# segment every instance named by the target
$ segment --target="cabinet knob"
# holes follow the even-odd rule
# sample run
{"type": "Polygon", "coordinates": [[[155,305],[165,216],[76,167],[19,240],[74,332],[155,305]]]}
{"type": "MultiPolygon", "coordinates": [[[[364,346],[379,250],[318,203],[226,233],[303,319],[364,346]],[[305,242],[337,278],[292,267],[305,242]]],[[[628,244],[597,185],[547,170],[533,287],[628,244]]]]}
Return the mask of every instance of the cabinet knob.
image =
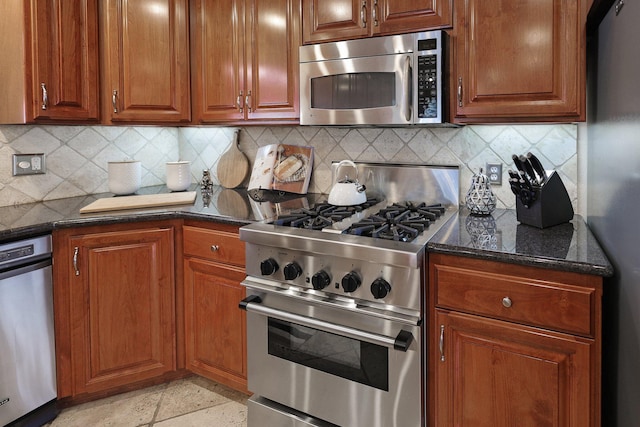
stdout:
{"type": "Polygon", "coordinates": [[[512,300],[507,296],[502,299],[502,305],[507,308],[510,308],[512,305],[512,300]]]}
{"type": "Polygon", "coordinates": [[[210,249],[212,253],[213,252],[217,252],[220,249],[218,245],[211,245],[210,249]]]}

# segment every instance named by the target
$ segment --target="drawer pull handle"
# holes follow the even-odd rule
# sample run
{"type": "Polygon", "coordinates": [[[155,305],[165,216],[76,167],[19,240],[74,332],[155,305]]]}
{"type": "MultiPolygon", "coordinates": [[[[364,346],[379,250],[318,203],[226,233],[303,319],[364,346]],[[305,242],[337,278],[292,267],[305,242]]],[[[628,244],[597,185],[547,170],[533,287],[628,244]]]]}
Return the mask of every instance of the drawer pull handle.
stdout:
{"type": "Polygon", "coordinates": [[[444,346],[444,337],[445,327],[444,325],[440,325],[440,332],[439,343],[440,359],[443,363],[445,361],[444,346]]]}
{"type": "Polygon", "coordinates": [[[506,308],[510,308],[512,305],[512,300],[507,296],[502,299],[502,305],[506,308]]]}
{"type": "Polygon", "coordinates": [[[213,252],[217,252],[220,249],[218,245],[211,245],[210,249],[212,253],[213,252]]]}
{"type": "Polygon", "coordinates": [[[75,276],[79,276],[80,274],[80,272],[78,266],[79,247],[74,247],[73,260],[72,259],[73,264],[73,268],[74,270],[75,276]]]}
{"type": "Polygon", "coordinates": [[[47,90],[46,85],[45,83],[41,83],[42,97],[42,102],[41,109],[43,110],[47,110],[48,106],[48,94],[47,90]]]}
{"type": "Polygon", "coordinates": [[[112,103],[113,113],[118,113],[117,103],[118,91],[114,89],[112,93],[112,103]]]}

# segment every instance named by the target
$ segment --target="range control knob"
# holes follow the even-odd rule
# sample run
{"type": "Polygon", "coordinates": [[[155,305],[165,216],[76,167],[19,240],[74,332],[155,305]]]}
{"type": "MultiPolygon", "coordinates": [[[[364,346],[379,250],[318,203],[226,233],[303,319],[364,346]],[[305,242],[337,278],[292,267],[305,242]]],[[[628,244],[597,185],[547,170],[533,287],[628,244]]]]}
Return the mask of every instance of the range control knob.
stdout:
{"type": "Polygon", "coordinates": [[[381,278],[377,278],[371,285],[371,292],[375,299],[380,299],[385,298],[391,290],[391,286],[386,280],[381,278]]]}
{"type": "Polygon", "coordinates": [[[312,283],[313,289],[317,290],[321,290],[328,286],[331,282],[331,278],[329,274],[324,270],[320,270],[312,276],[312,283]]]}
{"type": "Polygon", "coordinates": [[[344,291],[350,293],[355,291],[361,284],[362,280],[359,274],[355,271],[351,271],[344,276],[341,283],[344,291]]]}
{"type": "Polygon", "coordinates": [[[283,270],[284,276],[286,280],[293,280],[300,276],[302,273],[302,269],[300,265],[296,262],[295,261],[286,265],[283,270]]]}
{"type": "Polygon", "coordinates": [[[267,276],[274,274],[278,269],[279,268],[278,264],[276,260],[272,258],[268,258],[268,259],[262,261],[260,265],[260,270],[262,275],[267,276]]]}

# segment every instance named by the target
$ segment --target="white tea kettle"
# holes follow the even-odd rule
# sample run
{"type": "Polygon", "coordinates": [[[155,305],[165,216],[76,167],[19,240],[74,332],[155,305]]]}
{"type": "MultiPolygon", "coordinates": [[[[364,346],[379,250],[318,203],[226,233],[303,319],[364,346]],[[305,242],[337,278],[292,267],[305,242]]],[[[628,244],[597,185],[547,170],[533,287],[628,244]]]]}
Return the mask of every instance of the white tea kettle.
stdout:
{"type": "Polygon", "coordinates": [[[354,162],[349,160],[344,160],[339,162],[335,170],[334,183],[330,191],[328,199],[329,204],[340,206],[349,206],[361,204],[366,202],[365,186],[359,183],[357,177],[358,170],[354,162]],[[352,179],[347,175],[341,180],[337,179],[340,175],[340,169],[345,165],[350,165],[355,171],[355,178],[352,179]]]}

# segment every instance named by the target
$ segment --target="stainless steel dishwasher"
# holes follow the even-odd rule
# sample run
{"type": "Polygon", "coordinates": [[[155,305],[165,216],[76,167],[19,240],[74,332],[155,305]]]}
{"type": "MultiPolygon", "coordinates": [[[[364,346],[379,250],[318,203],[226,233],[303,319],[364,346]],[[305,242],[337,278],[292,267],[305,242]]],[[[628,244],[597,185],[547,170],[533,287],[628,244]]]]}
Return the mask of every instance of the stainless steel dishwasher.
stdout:
{"type": "Polygon", "coordinates": [[[57,412],[56,405],[56,380],[53,311],[51,236],[47,235],[33,238],[1,244],[0,253],[0,425],[31,426],[39,426],[55,418],[57,412]]]}

